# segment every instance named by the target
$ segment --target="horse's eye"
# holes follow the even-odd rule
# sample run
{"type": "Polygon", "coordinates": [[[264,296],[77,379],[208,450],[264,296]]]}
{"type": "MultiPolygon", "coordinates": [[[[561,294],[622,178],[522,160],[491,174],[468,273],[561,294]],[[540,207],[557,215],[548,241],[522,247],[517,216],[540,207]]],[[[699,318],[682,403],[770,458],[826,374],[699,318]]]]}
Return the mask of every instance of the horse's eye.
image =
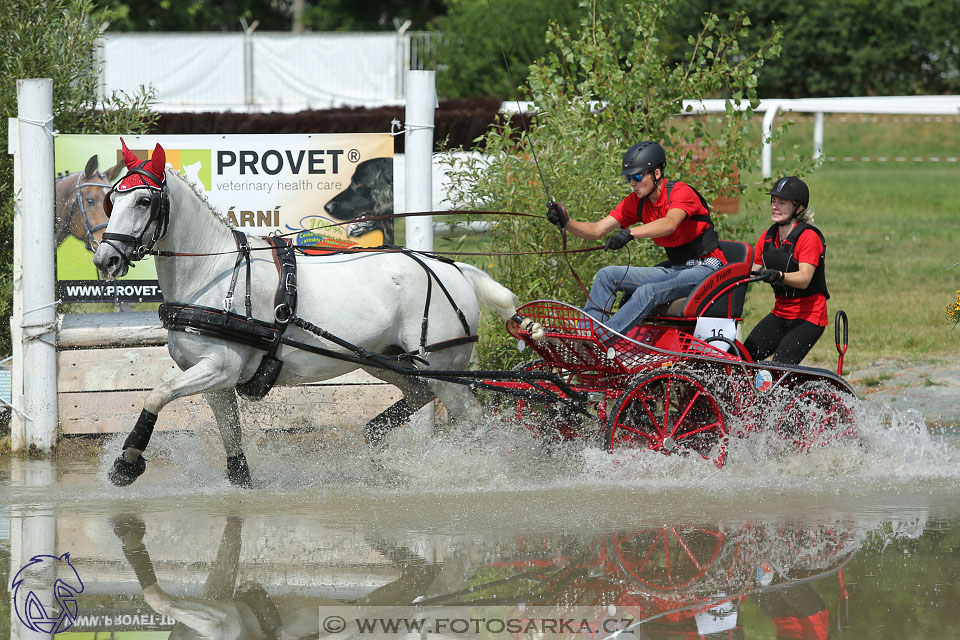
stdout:
{"type": "Polygon", "coordinates": [[[137,205],[141,207],[149,207],[151,203],[151,199],[148,197],[140,197],[137,201],[137,205]]]}
{"type": "Polygon", "coordinates": [[[88,205],[93,206],[95,203],[94,199],[89,197],[85,199],[88,205]]]}

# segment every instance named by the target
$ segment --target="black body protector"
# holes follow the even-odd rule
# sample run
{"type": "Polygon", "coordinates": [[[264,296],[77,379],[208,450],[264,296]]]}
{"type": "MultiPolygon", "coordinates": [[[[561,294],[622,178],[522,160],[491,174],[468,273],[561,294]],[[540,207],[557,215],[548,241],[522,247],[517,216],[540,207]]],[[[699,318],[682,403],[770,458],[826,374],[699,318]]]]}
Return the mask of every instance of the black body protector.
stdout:
{"type": "MultiPolygon", "coordinates": [[[[663,247],[670,261],[676,265],[682,265],[689,260],[698,258],[709,254],[719,247],[719,240],[709,214],[700,214],[696,215],[688,215],[689,219],[698,222],[705,222],[709,225],[702,233],[693,240],[685,244],[673,247],[663,247]]],[[[665,183],[667,202],[669,206],[671,193],[677,181],[671,180],[665,183]]],[[[700,200],[703,207],[709,211],[709,206],[703,195],[694,187],[688,184],[700,200]]],[[[646,198],[639,199],[636,217],[642,221],[642,212],[646,198]]]]}
{"type": "Polygon", "coordinates": [[[805,297],[821,293],[829,300],[825,274],[825,264],[826,242],[822,232],[817,228],[800,220],[795,227],[779,247],[775,247],[774,242],[780,226],[774,223],[765,234],[762,255],[764,269],[775,269],[784,273],[795,272],[799,270],[799,263],[794,256],[795,247],[799,237],[804,230],[809,229],[813,231],[820,237],[824,249],[811,281],[806,289],[799,289],[785,284],[781,282],[772,284],[775,295],[780,297],[787,298],[805,297]]]}

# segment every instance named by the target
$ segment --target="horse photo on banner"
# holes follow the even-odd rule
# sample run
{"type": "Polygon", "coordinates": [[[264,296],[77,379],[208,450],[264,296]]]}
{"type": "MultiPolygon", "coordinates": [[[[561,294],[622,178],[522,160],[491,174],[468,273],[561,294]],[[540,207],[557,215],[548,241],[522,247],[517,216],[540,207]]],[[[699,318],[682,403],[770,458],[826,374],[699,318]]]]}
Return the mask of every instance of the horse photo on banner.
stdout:
{"type": "MultiPolygon", "coordinates": [[[[393,214],[393,139],[389,133],[359,134],[225,135],[168,135],[124,136],[130,150],[145,161],[159,142],[166,150],[166,162],[182,173],[234,227],[250,235],[282,234],[311,253],[321,253],[351,246],[377,246],[394,242],[393,220],[353,220],[393,214]]],[[[57,263],[58,297],[64,302],[158,302],[162,300],[152,257],[138,262],[137,268],[115,282],[100,282],[91,258],[107,220],[102,204],[119,172],[115,171],[122,157],[117,135],[59,135],[55,143],[55,170],[62,175],[58,184],[57,263]]]]}

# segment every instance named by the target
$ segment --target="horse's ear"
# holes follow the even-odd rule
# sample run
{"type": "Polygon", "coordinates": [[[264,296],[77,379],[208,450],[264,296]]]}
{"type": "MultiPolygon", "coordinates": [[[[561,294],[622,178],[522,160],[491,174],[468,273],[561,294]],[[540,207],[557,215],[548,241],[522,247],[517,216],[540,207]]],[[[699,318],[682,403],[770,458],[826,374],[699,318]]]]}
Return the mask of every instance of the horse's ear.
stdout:
{"type": "Polygon", "coordinates": [[[151,171],[156,175],[163,179],[166,161],[165,160],[165,152],[161,145],[157,142],[151,158],[151,171]]]}
{"type": "Polygon", "coordinates": [[[122,160],[115,165],[106,171],[105,175],[108,181],[112,183],[120,174],[125,167],[125,162],[122,160]]]}
{"type": "Polygon", "coordinates": [[[139,165],[140,161],[132,151],[130,151],[122,137],[121,138],[123,160],[126,167],[131,169],[139,165]]]}
{"type": "Polygon", "coordinates": [[[94,177],[98,171],[98,156],[96,155],[91,156],[86,165],[84,170],[83,177],[88,179],[94,177]]]}

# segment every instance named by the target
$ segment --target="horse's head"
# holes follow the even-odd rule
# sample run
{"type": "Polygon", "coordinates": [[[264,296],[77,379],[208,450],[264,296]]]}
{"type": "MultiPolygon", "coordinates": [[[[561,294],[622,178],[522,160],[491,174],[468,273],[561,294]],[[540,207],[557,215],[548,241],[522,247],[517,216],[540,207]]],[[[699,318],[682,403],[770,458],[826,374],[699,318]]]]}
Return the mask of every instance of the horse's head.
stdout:
{"type": "Polygon", "coordinates": [[[157,144],[150,160],[142,161],[131,152],[121,138],[124,161],[128,173],[109,193],[102,206],[109,222],[94,256],[94,262],[102,278],[109,280],[125,275],[133,262],[143,258],[146,253],[165,234],[169,221],[169,199],[166,192],[165,153],[161,145],[157,144]]]}
{"type": "Polygon", "coordinates": [[[108,191],[124,167],[124,162],[119,162],[104,173],[99,172],[97,155],[92,155],[83,171],[67,174],[56,179],[56,240],[58,246],[69,234],[84,242],[89,251],[93,251],[101,240],[102,234],[107,225],[108,219],[104,209],[104,203],[108,191]]]}

